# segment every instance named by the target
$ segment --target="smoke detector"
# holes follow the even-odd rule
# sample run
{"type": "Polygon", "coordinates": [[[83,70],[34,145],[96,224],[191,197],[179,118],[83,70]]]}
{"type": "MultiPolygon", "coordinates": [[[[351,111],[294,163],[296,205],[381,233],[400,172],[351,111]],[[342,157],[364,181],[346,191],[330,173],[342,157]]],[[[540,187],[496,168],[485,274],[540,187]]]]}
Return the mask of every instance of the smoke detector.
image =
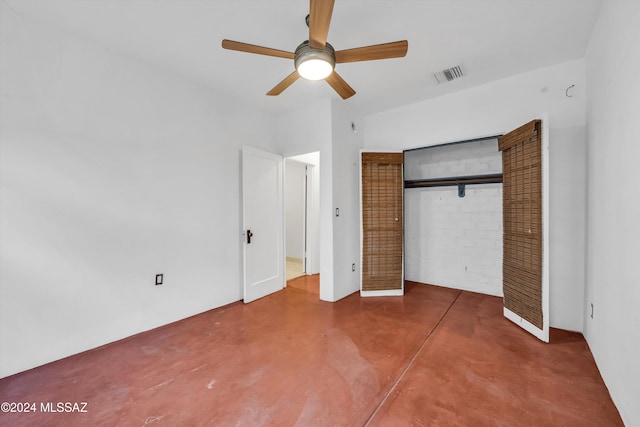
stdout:
{"type": "Polygon", "coordinates": [[[439,84],[449,82],[456,79],[464,76],[465,75],[461,65],[460,65],[440,71],[433,74],[436,80],[439,84]]]}

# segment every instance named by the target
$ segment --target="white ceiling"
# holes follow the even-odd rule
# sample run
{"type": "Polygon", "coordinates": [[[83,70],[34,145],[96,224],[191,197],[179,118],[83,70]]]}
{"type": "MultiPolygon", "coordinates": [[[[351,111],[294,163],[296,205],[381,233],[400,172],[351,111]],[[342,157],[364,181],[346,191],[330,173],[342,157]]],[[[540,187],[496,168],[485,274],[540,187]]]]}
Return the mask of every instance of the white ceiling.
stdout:
{"type": "MultiPolygon", "coordinates": [[[[367,113],[409,103],[572,59],[583,57],[601,0],[336,0],[328,40],[338,50],[406,39],[410,42],[406,58],[336,65],[336,70],[358,93],[347,101],[367,113]],[[468,76],[454,82],[438,85],[431,73],[461,64],[468,76]]],[[[1,0],[15,12],[28,19],[58,28],[197,81],[222,93],[270,112],[280,113],[304,106],[325,98],[339,98],[325,82],[298,81],[278,97],[266,97],[266,93],[293,70],[292,60],[228,51],[220,47],[223,38],[290,51],[308,37],[308,30],[304,22],[309,6],[308,0],[251,1],[231,0],[1,0]]]]}

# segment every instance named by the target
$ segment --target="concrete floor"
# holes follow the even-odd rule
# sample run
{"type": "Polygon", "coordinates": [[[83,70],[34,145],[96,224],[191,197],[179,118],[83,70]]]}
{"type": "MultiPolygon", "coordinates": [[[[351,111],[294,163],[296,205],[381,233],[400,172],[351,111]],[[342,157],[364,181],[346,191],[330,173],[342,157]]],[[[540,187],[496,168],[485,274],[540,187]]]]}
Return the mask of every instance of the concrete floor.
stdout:
{"type": "Polygon", "coordinates": [[[196,425],[235,426],[363,426],[623,426],[582,335],[553,329],[551,344],[543,344],[503,318],[500,298],[407,282],[405,297],[361,298],[356,293],[334,304],[318,301],[318,276],[304,276],[290,282],[285,290],[247,305],[239,302],[112,344],[0,380],[0,402],[35,402],[38,410],[34,413],[0,413],[0,426],[91,426],[196,425]],[[41,413],[41,402],[87,402],[86,413],[41,413]]]}

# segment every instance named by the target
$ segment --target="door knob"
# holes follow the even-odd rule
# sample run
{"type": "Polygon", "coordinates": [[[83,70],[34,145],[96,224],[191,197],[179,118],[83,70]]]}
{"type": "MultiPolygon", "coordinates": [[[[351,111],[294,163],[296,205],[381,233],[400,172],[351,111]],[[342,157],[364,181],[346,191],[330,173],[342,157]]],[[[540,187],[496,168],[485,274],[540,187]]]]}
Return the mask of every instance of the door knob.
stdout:
{"type": "Polygon", "coordinates": [[[251,242],[251,237],[253,236],[253,232],[252,234],[251,230],[247,230],[247,234],[246,232],[247,238],[247,244],[250,244],[251,242]]]}

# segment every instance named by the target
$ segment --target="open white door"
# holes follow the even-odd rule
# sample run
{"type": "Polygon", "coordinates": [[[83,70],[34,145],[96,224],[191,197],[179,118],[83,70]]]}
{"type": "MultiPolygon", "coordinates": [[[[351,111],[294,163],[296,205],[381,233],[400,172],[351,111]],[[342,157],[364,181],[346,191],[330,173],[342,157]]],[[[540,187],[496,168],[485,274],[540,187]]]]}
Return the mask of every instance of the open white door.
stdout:
{"type": "Polygon", "coordinates": [[[242,150],[242,187],[243,209],[243,236],[244,302],[247,303],[282,289],[285,283],[284,239],[283,178],[283,161],[281,156],[245,146],[242,150]]]}

